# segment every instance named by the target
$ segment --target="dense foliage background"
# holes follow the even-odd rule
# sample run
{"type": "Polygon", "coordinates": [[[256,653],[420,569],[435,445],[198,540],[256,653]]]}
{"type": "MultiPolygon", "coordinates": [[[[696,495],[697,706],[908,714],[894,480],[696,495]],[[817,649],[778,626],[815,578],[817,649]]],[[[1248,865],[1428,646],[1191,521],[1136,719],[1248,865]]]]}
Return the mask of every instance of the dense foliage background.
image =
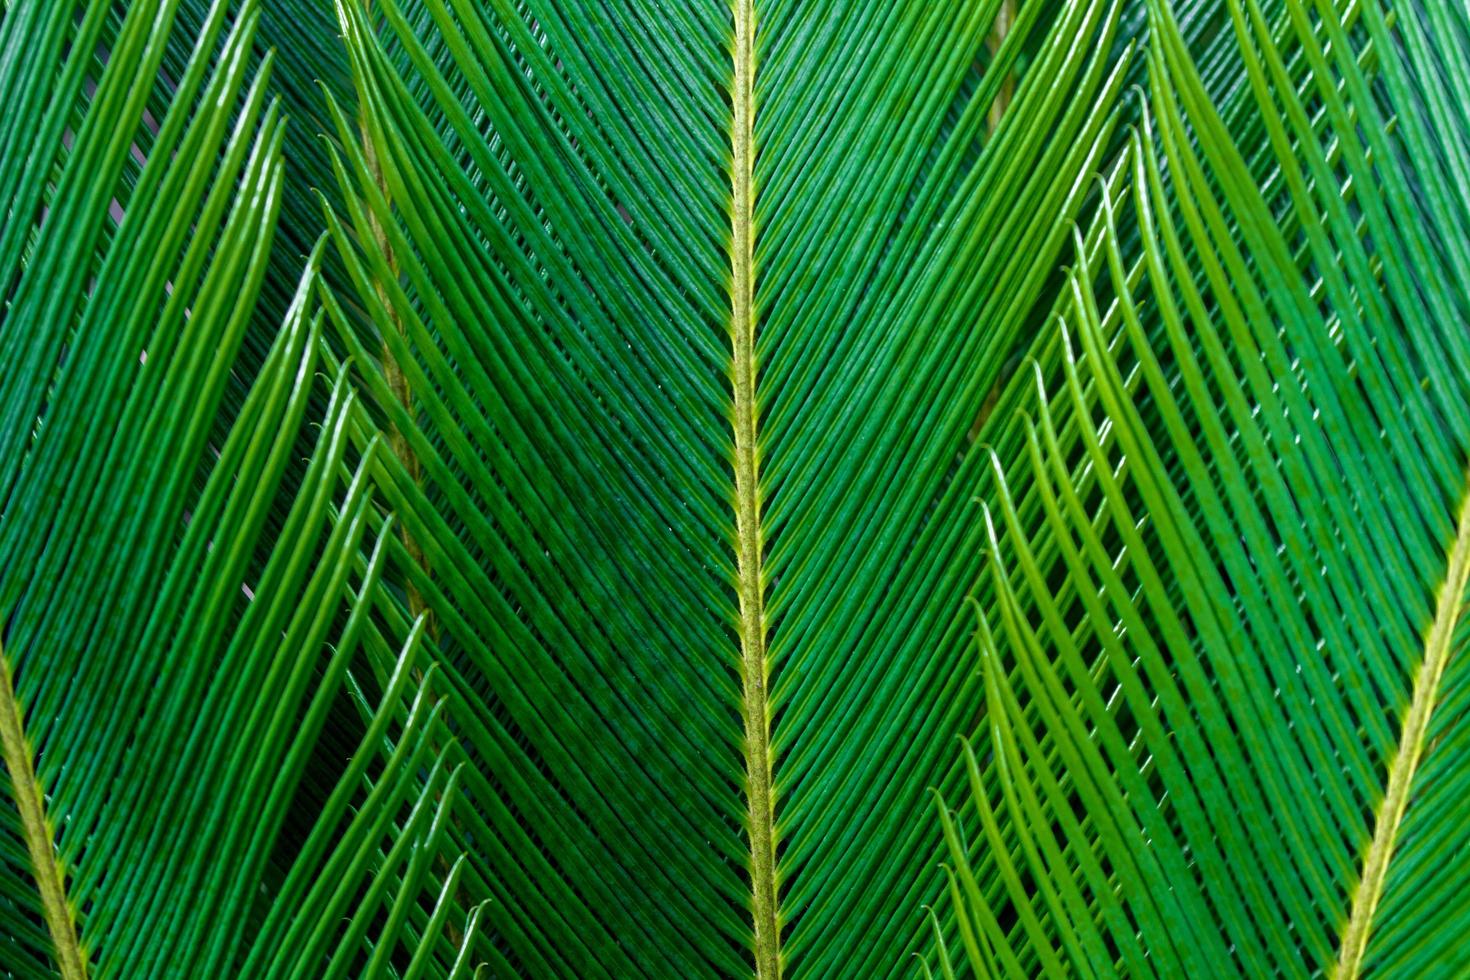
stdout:
{"type": "Polygon", "coordinates": [[[0,24],[0,974],[13,977],[942,976],[1467,977],[1465,766],[1470,418],[1470,8],[1458,0],[975,0],[946,4],[829,0],[8,0],[0,24]]]}

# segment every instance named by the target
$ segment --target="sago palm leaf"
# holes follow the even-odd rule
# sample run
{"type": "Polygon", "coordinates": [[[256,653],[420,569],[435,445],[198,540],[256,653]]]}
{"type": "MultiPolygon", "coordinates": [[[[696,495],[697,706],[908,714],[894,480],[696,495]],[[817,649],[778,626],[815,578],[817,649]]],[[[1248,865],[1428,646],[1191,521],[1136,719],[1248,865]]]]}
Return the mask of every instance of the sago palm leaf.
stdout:
{"type": "Polygon", "coordinates": [[[963,814],[942,811],[956,867],[952,882],[962,952],[943,936],[936,964],[948,975],[960,959],[979,976],[1465,976],[1464,759],[1467,675],[1465,597],[1470,571],[1470,507],[1467,502],[1467,314],[1465,110],[1467,35],[1463,9],[1403,4],[1393,22],[1380,5],[1286,4],[1291,32],[1274,37],[1251,0],[1226,4],[1270,164],[1260,172],[1208,100],[1167,2],[1150,2],[1148,110],[1123,162],[1127,187],[1102,210],[1094,235],[1080,237],[1054,357],[1038,359],[1015,403],[1025,413],[997,442],[986,519],[993,577],[977,598],[988,707],[985,736],[964,752],[972,790],[963,814]]]}
{"type": "Polygon", "coordinates": [[[1467,682],[1460,614],[1470,573],[1466,343],[1470,25],[1460,5],[1369,0],[969,0],[965,3],[586,0],[14,0],[0,14],[0,731],[0,975],[326,977],[1112,976],[1455,976],[1465,973],[1461,806],[1467,682]]]}
{"type": "Polygon", "coordinates": [[[962,598],[979,572],[967,502],[983,459],[970,442],[1048,278],[1112,134],[1123,66],[1116,3],[901,5],[889,10],[843,4],[681,5],[655,17],[635,4],[429,2],[413,17],[391,1],[363,8],[339,4],[361,115],[338,114],[344,211],[327,217],[356,288],[329,302],[339,347],[364,395],[360,440],[385,437],[395,451],[376,460],[378,496],[402,524],[388,576],[406,583],[404,625],[420,613],[451,692],[445,712],[479,777],[458,833],[485,897],[486,958],[502,973],[534,976],[881,975],[910,971],[924,903],[938,899],[940,842],[925,788],[958,785],[952,738],[973,728],[978,704],[962,598]],[[378,327],[367,339],[342,309],[350,299],[378,327]]]}
{"type": "Polygon", "coordinates": [[[237,409],[222,408],[237,350],[264,276],[282,185],[281,118],[266,96],[266,77],[245,70],[258,9],[215,4],[193,35],[193,54],[173,71],[164,65],[176,4],[139,3],[117,12],[110,5],[16,4],[0,24],[0,98],[8,108],[0,144],[5,293],[0,535],[0,740],[6,772],[0,822],[0,973],[24,977],[228,975],[257,959],[256,976],[383,975],[390,960],[444,977],[457,958],[422,866],[447,854],[442,818],[455,788],[424,772],[436,744],[430,674],[414,667],[412,644],[385,684],[371,684],[373,657],[360,646],[384,562],[366,532],[367,480],[342,481],[351,395],[339,377],[318,428],[305,425],[318,370],[320,316],[313,316],[314,256],[255,385],[237,409]],[[323,763],[314,754],[350,667],[365,721],[332,726],[353,760],[323,763]],[[399,805],[427,815],[399,821],[399,805]],[[327,897],[309,887],[331,876],[327,897]],[[276,496],[290,471],[293,494],[276,496]]]}

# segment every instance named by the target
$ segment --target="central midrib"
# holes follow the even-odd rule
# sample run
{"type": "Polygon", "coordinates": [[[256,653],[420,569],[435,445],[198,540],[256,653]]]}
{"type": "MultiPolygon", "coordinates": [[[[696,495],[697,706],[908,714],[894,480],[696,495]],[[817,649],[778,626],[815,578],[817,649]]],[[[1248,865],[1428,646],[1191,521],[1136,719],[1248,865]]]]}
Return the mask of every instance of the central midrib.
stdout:
{"type": "Polygon", "coordinates": [[[1373,840],[1364,859],[1362,874],[1341,939],[1338,960],[1333,976],[1337,980],[1355,980],[1360,975],[1378,902],[1381,898],[1400,828],[1409,804],[1414,774],[1425,752],[1429,722],[1439,694],[1442,679],[1453,652],[1453,634],[1460,618],[1466,586],[1470,579],[1470,492],[1466,495],[1459,514],[1456,539],[1449,552],[1445,578],[1437,599],[1436,615],[1425,638],[1424,656],[1415,677],[1399,743],[1389,769],[1385,795],[1376,819],[1373,840]]]}
{"type": "Polygon", "coordinates": [[[765,980],[778,980],[781,970],[772,770],[764,598],[763,545],[759,480],[757,377],[755,338],[752,211],[754,31],[756,26],[752,0],[734,0],[733,83],[732,87],[731,314],[735,496],[742,685],[742,714],[744,723],[753,942],[756,976],[765,980]]]}
{"type": "Polygon", "coordinates": [[[54,836],[45,813],[43,797],[34,769],[28,740],[24,731],[22,711],[14,690],[9,663],[0,649],[0,752],[9,775],[14,804],[18,810],[45,921],[53,942],[56,964],[64,980],[87,980],[86,958],[78,942],[72,910],[65,891],[65,875],[55,851],[54,836]]]}

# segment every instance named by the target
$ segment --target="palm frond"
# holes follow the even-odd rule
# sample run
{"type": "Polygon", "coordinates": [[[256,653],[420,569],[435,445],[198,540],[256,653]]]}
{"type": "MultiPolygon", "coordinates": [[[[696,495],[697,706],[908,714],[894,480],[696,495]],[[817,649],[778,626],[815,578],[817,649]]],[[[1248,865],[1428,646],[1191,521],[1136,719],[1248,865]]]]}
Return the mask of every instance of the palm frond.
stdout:
{"type": "MultiPolygon", "coordinates": [[[[324,840],[343,822],[343,805],[364,794],[395,794],[432,814],[437,797],[405,796],[401,758],[378,763],[391,732],[372,722],[306,844],[279,832],[288,814],[312,810],[303,783],[333,777],[332,766],[309,766],[326,718],[336,705],[376,593],[381,558],[363,564],[370,486],[342,477],[352,396],[339,374],[316,430],[307,424],[320,361],[320,315],[313,315],[318,248],[246,398],[232,406],[224,396],[265,272],[280,200],[282,121],[265,95],[269,61],[253,79],[247,69],[257,6],[216,3],[200,26],[189,58],[173,74],[161,67],[177,42],[174,3],[136,3],[118,17],[109,5],[17,4],[0,23],[0,99],[12,107],[0,136],[0,185],[7,221],[0,246],[6,301],[0,332],[5,361],[0,512],[0,734],[5,756],[7,805],[0,821],[0,973],[19,976],[62,975],[231,975],[245,958],[244,939],[255,922],[283,922],[312,939],[290,945],[260,976],[319,975],[324,963],[368,977],[396,968],[446,977],[456,969],[437,938],[464,921],[422,913],[443,881],[424,864],[449,852],[439,823],[392,823],[393,810],[355,818],[328,851],[338,887],[365,889],[347,926],[338,909],[293,900],[301,876],[319,869],[324,840]],[[303,447],[311,456],[282,505],[276,494],[303,447]]],[[[395,720],[412,692],[402,684],[385,688],[375,715],[395,720]]],[[[392,737],[423,738],[406,723],[392,737]]]]}
{"type": "Polygon", "coordinates": [[[380,458],[378,494],[404,532],[391,549],[405,615],[424,609],[459,740],[485,778],[472,807],[486,823],[468,857],[488,889],[484,923],[513,971],[533,975],[901,973],[940,885],[925,787],[958,784],[948,740],[973,725],[961,598],[980,565],[961,516],[981,461],[969,438],[1066,241],[1066,227],[1031,215],[1074,216],[1092,190],[1083,176],[1108,151],[1122,75],[1115,3],[1025,4],[993,55],[986,52],[1000,0],[956,9],[906,6],[900,17],[841,5],[685,8],[664,19],[579,4],[477,5],[440,0],[421,23],[390,2],[374,5],[384,38],[355,4],[339,4],[363,123],[337,113],[345,212],[327,215],[361,307],[378,327],[368,340],[328,302],[368,413],[361,439],[380,433],[396,450],[380,458]],[[1011,84],[1015,92],[992,133],[990,108],[1011,84]]]}
{"type": "Polygon", "coordinates": [[[958,4],[745,0],[670,5],[637,0],[20,0],[0,9],[0,961],[3,977],[937,976],[1454,976],[1464,972],[1463,768],[1470,574],[1470,347],[1458,326],[1470,310],[1470,19],[1453,4],[1367,0],[971,0],[958,4]]]}
{"type": "Polygon", "coordinates": [[[1256,3],[1231,0],[1237,63],[1253,94],[1255,122],[1271,150],[1266,171],[1254,168],[1207,95],[1167,2],[1150,3],[1149,108],[1126,156],[1130,192],[1103,205],[1099,238],[1079,238],[1058,358],[1036,362],[1018,439],[997,449],[986,520],[993,576],[979,599],[979,637],[989,706],[984,739],[965,752],[979,839],[944,807],[965,958],[976,975],[1453,976],[1467,968],[1458,944],[1462,876],[1447,858],[1464,839],[1450,796],[1459,782],[1452,755],[1462,727],[1462,613],[1467,576],[1465,341],[1459,328],[1468,304],[1459,141],[1466,117],[1448,95],[1463,83],[1465,24],[1440,10],[1406,8],[1394,26],[1379,5],[1286,4],[1291,33],[1274,37],[1256,3]],[[1406,118],[1426,104],[1436,107],[1432,125],[1406,118]]]}

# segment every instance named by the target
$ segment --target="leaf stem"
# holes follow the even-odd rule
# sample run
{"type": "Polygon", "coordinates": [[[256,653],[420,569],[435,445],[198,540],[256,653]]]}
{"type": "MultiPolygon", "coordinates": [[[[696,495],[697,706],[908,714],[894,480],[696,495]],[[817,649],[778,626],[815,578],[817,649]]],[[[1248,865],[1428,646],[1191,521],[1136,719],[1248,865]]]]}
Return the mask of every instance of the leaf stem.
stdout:
{"type": "Polygon", "coordinates": [[[21,708],[15,694],[9,662],[0,649],[0,745],[11,782],[12,794],[19,813],[35,879],[43,905],[44,916],[55,948],[56,963],[64,980],[86,980],[86,958],[81,953],[71,909],[64,890],[64,875],[54,848],[54,836],[45,815],[41,793],[34,770],[29,746],[24,732],[21,708]]]}
{"type": "MultiPolygon", "coordinates": [[[[406,376],[387,343],[384,339],[380,352],[383,374],[390,391],[411,416],[414,410],[413,393],[406,376]]],[[[415,487],[423,487],[421,464],[397,422],[389,419],[389,448],[404,466],[415,487]]],[[[386,201],[391,201],[391,191],[383,174],[374,142],[364,121],[361,126],[364,157],[372,180],[386,201]]],[[[390,273],[396,275],[398,267],[392,246],[376,212],[368,208],[368,221],[373,240],[382,255],[390,273]]],[[[414,619],[425,614],[431,637],[438,637],[437,624],[432,612],[415,585],[409,579],[406,589],[410,617],[414,619]]],[[[428,559],[405,522],[400,522],[399,534],[410,561],[428,576],[432,571],[428,559]]],[[[374,287],[379,301],[386,311],[393,330],[401,336],[407,336],[386,286],[375,278],[374,287]]],[[[370,13],[370,2],[363,7],[370,13]]]]}
{"type": "Polygon", "coordinates": [[[769,708],[761,514],[756,376],[753,247],[754,36],[756,28],[753,0],[733,0],[734,25],[732,110],[731,303],[735,493],[743,693],[742,710],[745,729],[746,781],[756,976],[764,980],[778,980],[781,974],[780,937],[769,708]]]}
{"type": "Polygon", "coordinates": [[[1436,614],[1425,640],[1424,658],[1416,675],[1399,745],[1389,769],[1386,793],[1377,817],[1373,840],[1364,859],[1363,871],[1341,941],[1338,963],[1333,976],[1338,980],[1356,980],[1361,972],[1375,911],[1382,894],[1401,823],[1409,804],[1414,774],[1426,748],[1428,727],[1445,670],[1453,654],[1453,635],[1464,606],[1464,593],[1470,577],[1470,494],[1466,496],[1459,515],[1457,535],[1449,556],[1446,577],[1438,595],[1436,614]]]}

